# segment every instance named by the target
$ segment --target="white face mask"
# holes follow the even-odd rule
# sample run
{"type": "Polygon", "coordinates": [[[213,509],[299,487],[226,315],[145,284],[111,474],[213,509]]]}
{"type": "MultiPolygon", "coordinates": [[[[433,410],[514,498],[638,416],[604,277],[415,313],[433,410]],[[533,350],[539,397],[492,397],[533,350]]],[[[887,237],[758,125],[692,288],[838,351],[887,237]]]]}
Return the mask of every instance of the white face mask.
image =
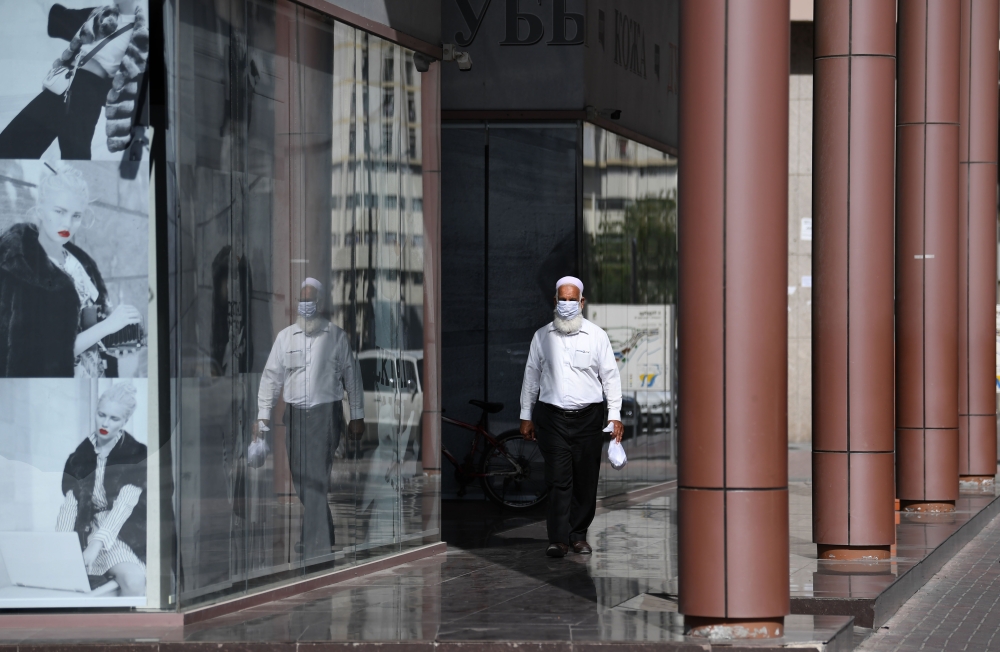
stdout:
{"type": "Polygon", "coordinates": [[[580,312],[580,302],[575,300],[559,300],[557,302],[556,311],[560,318],[567,320],[575,318],[580,312]]]}
{"type": "Polygon", "coordinates": [[[316,302],[306,301],[300,301],[298,304],[298,313],[304,317],[311,318],[316,314],[317,306],[316,302]]]}

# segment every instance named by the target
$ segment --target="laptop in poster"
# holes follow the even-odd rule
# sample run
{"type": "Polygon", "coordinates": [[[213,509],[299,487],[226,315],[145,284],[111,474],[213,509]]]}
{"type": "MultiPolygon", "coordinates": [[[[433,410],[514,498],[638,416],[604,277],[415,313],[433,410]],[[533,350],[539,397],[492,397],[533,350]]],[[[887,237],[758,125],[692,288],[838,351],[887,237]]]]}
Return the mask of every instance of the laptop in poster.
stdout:
{"type": "Polygon", "coordinates": [[[0,585],[81,593],[90,593],[90,585],[82,556],[78,537],[75,532],[0,532],[0,585]]]}

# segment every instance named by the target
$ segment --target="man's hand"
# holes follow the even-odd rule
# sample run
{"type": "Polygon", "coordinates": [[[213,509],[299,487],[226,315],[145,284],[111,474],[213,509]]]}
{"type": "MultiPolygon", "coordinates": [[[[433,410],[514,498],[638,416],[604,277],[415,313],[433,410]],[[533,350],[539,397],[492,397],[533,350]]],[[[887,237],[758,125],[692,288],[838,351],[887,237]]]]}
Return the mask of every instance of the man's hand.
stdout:
{"type": "Polygon", "coordinates": [[[263,436],[261,430],[261,423],[266,428],[270,428],[270,421],[267,419],[259,419],[254,421],[253,430],[253,435],[254,441],[263,436]]]}
{"type": "Polygon", "coordinates": [[[611,420],[609,421],[613,426],[613,430],[610,434],[616,441],[616,442],[620,443],[624,433],[624,428],[622,422],[618,420],[611,420]]]}
{"type": "Polygon", "coordinates": [[[390,485],[393,489],[397,488],[397,484],[399,479],[399,463],[394,461],[390,465],[386,473],[385,478],[386,483],[390,485]]]}
{"type": "Polygon", "coordinates": [[[534,423],[530,420],[520,420],[520,432],[524,440],[532,441],[536,441],[534,423]]]}
{"type": "Polygon", "coordinates": [[[363,419],[354,419],[349,422],[348,427],[348,432],[354,437],[360,437],[365,431],[365,424],[363,419]]]}

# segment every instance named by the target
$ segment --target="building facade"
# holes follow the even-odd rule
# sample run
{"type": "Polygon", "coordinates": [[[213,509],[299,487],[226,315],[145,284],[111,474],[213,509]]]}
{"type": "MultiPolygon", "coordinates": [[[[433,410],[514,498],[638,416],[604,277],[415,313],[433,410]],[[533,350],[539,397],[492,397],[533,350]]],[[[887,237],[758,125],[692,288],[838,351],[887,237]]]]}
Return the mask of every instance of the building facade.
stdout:
{"type": "MultiPolygon", "coordinates": [[[[340,572],[363,573],[440,553],[442,511],[497,493],[472,481],[501,445],[481,452],[455,422],[478,422],[504,441],[517,442],[519,396],[530,336],[550,319],[555,281],[571,273],[585,282],[586,317],[607,331],[623,378],[626,469],[604,464],[599,492],[604,497],[676,481],[680,609],[689,630],[706,635],[736,625],[761,636],[780,636],[789,605],[788,444],[813,440],[813,538],[822,559],[886,558],[893,553],[892,511],[948,512],[963,488],[992,487],[996,450],[991,368],[996,278],[997,0],[754,0],[545,0],[117,0],[96,8],[82,0],[0,1],[8,17],[0,32],[0,319],[0,613],[98,611],[128,622],[183,624],[321,586],[340,572]]],[[[499,454],[519,469],[502,496],[544,479],[542,459],[499,454]]]]}

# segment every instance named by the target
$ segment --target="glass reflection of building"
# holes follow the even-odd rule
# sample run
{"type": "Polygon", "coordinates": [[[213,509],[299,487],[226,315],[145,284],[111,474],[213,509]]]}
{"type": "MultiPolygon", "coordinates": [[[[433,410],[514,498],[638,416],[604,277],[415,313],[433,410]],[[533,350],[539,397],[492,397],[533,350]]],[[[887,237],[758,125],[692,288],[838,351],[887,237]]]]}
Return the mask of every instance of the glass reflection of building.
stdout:
{"type": "MultiPolygon", "coordinates": [[[[435,509],[423,510],[436,491],[434,479],[421,474],[423,322],[423,274],[421,78],[413,63],[413,51],[286,0],[254,0],[208,3],[180,0],[174,85],[176,137],[177,321],[172,335],[181,354],[172,373],[176,385],[175,446],[181,471],[177,485],[178,555],[177,601],[184,607],[256,591],[271,584],[346,566],[439,540],[435,509]],[[265,362],[279,332],[295,322],[300,286],[308,276],[324,284],[318,307],[334,328],[344,330],[362,373],[365,432],[357,439],[342,431],[331,457],[328,494],[333,530],[330,551],[308,555],[302,541],[304,512],[289,470],[287,407],[276,406],[266,439],[271,453],[258,469],[246,462],[258,412],[257,395],[265,362]]],[[[345,393],[344,424],[350,419],[345,393]]]]}
{"type": "Polygon", "coordinates": [[[615,349],[622,378],[624,410],[632,439],[628,453],[630,457],[654,461],[644,474],[606,472],[604,490],[608,496],[639,483],[665,479],[676,463],[676,423],[673,416],[676,357],[674,348],[677,288],[677,158],[641,143],[585,122],[583,127],[582,276],[589,281],[587,316],[607,331],[615,349]]]}

